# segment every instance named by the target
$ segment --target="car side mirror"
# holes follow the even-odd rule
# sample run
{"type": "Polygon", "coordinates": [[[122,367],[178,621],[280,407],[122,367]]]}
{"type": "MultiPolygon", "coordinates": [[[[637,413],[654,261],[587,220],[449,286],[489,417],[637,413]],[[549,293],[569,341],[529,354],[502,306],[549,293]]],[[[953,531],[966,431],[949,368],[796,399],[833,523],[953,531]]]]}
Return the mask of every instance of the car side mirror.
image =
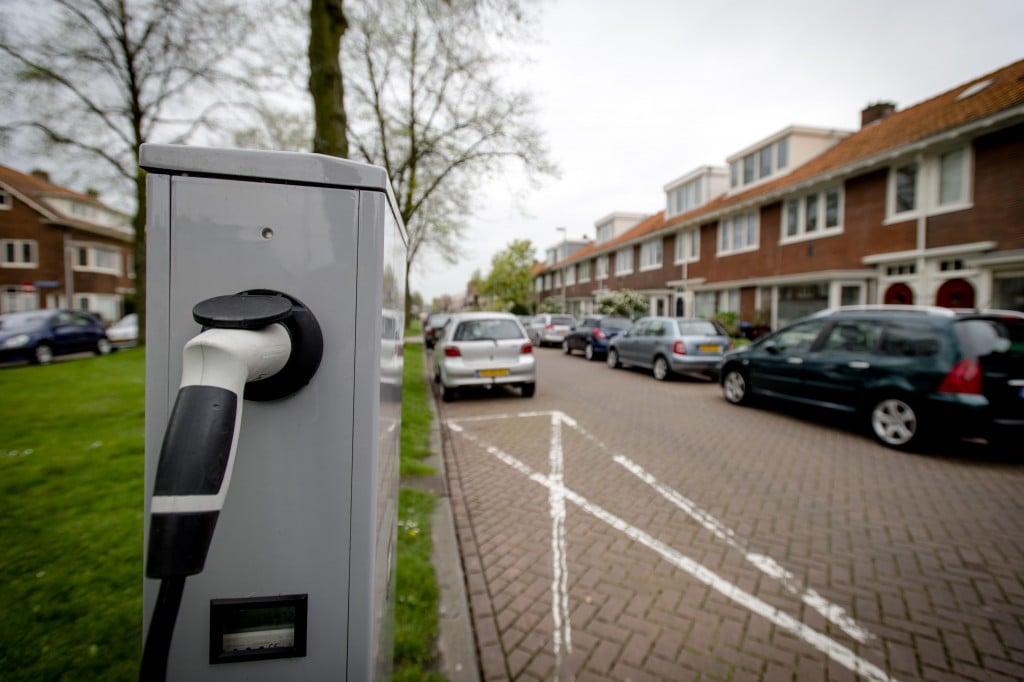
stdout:
{"type": "Polygon", "coordinates": [[[761,349],[769,353],[774,354],[778,354],[780,350],[775,340],[770,340],[761,344],[761,349]]]}

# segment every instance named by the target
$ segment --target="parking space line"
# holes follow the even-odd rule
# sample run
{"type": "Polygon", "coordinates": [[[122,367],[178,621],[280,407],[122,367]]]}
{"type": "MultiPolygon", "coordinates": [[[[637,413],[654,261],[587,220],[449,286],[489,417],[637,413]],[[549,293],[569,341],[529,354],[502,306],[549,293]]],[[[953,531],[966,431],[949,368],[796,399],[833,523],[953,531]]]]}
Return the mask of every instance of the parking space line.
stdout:
{"type": "MultiPolygon", "coordinates": [[[[608,448],[569,417],[558,410],[482,416],[448,421],[449,428],[536,483],[548,488],[553,527],[552,548],[556,565],[553,583],[553,617],[556,629],[555,638],[556,656],[560,661],[562,642],[569,643],[568,599],[565,564],[565,504],[566,500],[656,553],[671,564],[753,613],[759,615],[813,647],[838,664],[873,682],[895,682],[894,678],[844,645],[751,594],[692,559],[566,487],[563,478],[562,425],[569,425],[609,453],[608,448]],[[513,456],[465,431],[458,423],[548,415],[553,419],[549,456],[552,475],[544,476],[513,456]]],[[[770,557],[746,551],[732,531],[681,495],[662,485],[627,458],[616,455],[614,460],[689,514],[715,535],[743,553],[746,559],[768,575],[783,582],[784,586],[860,642],[872,636],[847,617],[843,609],[829,603],[812,590],[802,590],[792,575],[770,557]]]]}

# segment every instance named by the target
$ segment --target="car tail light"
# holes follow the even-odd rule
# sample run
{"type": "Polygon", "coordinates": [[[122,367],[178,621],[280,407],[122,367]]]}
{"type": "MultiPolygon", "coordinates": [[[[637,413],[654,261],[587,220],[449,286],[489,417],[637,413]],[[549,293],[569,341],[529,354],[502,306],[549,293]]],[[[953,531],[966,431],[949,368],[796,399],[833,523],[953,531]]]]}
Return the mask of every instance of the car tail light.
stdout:
{"type": "Polygon", "coordinates": [[[677,355],[683,355],[687,354],[684,342],[681,340],[676,340],[673,345],[673,353],[677,355]]]}
{"type": "Polygon", "coordinates": [[[545,324],[545,329],[550,330],[554,329],[554,325],[552,324],[547,324],[546,326],[545,324]]]}
{"type": "Polygon", "coordinates": [[[533,351],[533,347],[531,343],[524,343],[520,350],[520,354],[531,354],[533,351]]]}
{"type": "Polygon", "coordinates": [[[447,357],[461,357],[461,353],[458,347],[452,346],[446,346],[444,349],[444,355],[447,357]]]}
{"type": "Polygon", "coordinates": [[[605,335],[601,329],[595,328],[593,332],[593,335],[595,339],[601,339],[605,338],[605,335]]]}
{"type": "Polygon", "coordinates": [[[956,364],[944,378],[938,389],[940,393],[971,394],[982,394],[982,373],[980,363],[975,359],[963,359],[956,364]]]}

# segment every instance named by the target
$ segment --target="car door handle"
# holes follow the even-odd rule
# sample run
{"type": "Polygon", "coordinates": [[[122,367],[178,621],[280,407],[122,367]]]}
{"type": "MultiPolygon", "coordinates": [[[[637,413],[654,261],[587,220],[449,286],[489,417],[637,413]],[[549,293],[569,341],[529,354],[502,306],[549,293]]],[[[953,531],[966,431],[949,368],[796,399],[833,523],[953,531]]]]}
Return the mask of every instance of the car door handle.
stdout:
{"type": "Polygon", "coordinates": [[[785,361],[789,364],[798,365],[803,364],[804,360],[799,357],[790,357],[785,361]]]}
{"type": "Polygon", "coordinates": [[[848,367],[855,369],[867,369],[871,366],[869,362],[863,361],[852,361],[848,363],[848,367]]]}

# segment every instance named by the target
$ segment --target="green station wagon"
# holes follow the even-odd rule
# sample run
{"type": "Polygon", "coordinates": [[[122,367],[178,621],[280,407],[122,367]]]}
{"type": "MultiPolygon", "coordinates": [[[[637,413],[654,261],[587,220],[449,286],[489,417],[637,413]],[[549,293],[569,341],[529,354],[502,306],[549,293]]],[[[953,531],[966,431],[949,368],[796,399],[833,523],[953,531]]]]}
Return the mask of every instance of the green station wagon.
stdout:
{"type": "Polygon", "coordinates": [[[720,365],[720,382],[727,402],[744,405],[756,397],[805,404],[860,415],[878,441],[893,448],[908,449],[935,435],[978,436],[1002,443],[1019,442],[1024,433],[1024,314],[1013,311],[965,311],[913,306],[865,306],[829,310],[796,322],[761,339],[747,347],[727,354],[720,365]]]}

